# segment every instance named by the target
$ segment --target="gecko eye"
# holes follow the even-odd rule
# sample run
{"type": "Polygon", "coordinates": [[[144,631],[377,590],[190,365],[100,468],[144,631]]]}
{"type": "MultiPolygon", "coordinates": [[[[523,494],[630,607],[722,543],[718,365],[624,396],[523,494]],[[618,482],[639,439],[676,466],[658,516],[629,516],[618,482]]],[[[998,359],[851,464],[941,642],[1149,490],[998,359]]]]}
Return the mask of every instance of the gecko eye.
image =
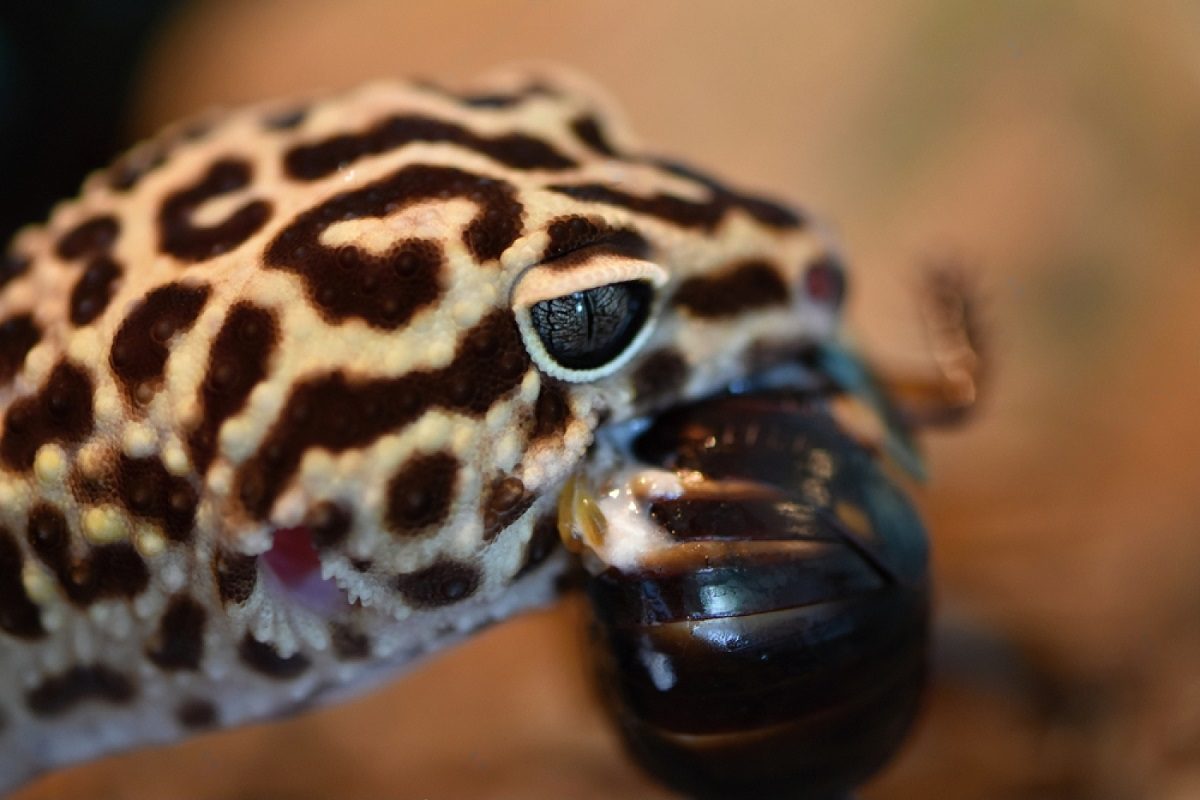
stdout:
{"type": "Polygon", "coordinates": [[[619,359],[630,347],[648,321],[654,288],[644,280],[632,280],[600,286],[537,302],[529,307],[530,321],[548,356],[562,368],[574,372],[589,372],[601,369],[619,359]]]}

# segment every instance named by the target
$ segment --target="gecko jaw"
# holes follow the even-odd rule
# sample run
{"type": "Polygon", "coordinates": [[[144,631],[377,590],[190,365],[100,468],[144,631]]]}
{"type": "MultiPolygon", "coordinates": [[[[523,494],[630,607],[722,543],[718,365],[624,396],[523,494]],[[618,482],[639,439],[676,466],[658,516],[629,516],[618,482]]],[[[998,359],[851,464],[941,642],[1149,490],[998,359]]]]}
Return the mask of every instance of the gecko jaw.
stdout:
{"type": "Polygon", "coordinates": [[[280,590],[288,600],[310,611],[327,617],[352,607],[347,594],[332,578],[323,576],[319,557],[313,544],[311,532],[304,526],[276,529],[272,535],[272,546],[261,557],[266,573],[271,575],[280,590]]]}

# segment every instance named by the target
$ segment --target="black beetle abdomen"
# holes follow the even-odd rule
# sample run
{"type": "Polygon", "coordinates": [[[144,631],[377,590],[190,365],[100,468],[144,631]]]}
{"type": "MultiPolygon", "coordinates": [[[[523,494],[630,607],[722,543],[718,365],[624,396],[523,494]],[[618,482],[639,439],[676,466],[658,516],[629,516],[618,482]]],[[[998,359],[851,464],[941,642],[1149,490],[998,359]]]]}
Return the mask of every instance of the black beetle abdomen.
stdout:
{"type": "Polygon", "coordinates": [[[870,454],[840,430],[819,401],[782,396],[716,398],[669,414],[642,436],[641,455],[701,477],[698,489],[648,503],[647,516],[676,543],[655,551],[637,566],[609,567],[589,579],[588,590],[595,621],[593,637],[601,683],[629,748],[647,768],[674,787],[696,797],[840,798],[875,772],[894,752],[914,719],[925,675],[929,608],[924,531],[906,498],[889,482],[870,454]],[[747,429],[770,430],[772,446],[750,446],[747,429]]]}

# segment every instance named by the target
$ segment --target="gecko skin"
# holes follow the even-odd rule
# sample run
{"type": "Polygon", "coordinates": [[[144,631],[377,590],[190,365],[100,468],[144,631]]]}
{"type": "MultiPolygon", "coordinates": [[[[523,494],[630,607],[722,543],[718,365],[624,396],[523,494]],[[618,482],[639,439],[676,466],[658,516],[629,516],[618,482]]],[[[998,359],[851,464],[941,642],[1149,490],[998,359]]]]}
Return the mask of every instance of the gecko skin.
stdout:
{"type": "Polygon", "coordinates": [[[739,192],[697,171],[645,154],[603,99],[576,79],[551,72],[497,75],[467,94],[400,82],[377,83],[301,105],[252,107],[168,132],[87,179],[80,198],[58,205],[45,225],[22,230],[0,262],[0,792],[46,769],[114,751],[289,713],[362,690],[481,627],[551,598],[565,559],[556,544],[555,502],[602,429],[704,395],[834,335],[841,276],[830,246],[797,211],[739,192]]]}

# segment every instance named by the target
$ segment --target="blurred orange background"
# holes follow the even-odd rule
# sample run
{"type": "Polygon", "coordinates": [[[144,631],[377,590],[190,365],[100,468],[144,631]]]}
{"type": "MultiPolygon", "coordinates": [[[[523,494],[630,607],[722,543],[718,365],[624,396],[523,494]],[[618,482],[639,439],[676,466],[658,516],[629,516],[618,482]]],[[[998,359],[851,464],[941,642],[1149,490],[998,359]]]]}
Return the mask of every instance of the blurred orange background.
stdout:
{"type": "MultiPolygon", "coordinates": [[[[1200,75],[1200,7],[1160,0],[1139,3],[918,0],[880,4],[696,0],[582,2],[454,0],[420,4],[369,0],[212,0],[190,4],[163,33],[144,71],[132,130],[139,135],[203,109],[278,95],[304,95],[385,75],[428,76],[450,85],[512,60],[551,59],[587,72],[619,99],[648,148],[697,162],[736,183],[798,201],[837,230],[853,268],[848,326],[865,349],[889,367],[928,369],[915,292],[929,260],[959,258],[980,276],[994,368],[990,391],[971,426],[928,439],[932,481],[917,492],[935,548],[942,644],[927,711],[902,756],[862,794],[866,798],[1200,798],[1200,75]]],[[[204,737],[164,751],[134,753],[46,778],[19,797],[367,798],[670,797],[629,764],[590,695],[575,600],[559,607],[494,629],[381,692],[292,721],[204,737]]]]}

